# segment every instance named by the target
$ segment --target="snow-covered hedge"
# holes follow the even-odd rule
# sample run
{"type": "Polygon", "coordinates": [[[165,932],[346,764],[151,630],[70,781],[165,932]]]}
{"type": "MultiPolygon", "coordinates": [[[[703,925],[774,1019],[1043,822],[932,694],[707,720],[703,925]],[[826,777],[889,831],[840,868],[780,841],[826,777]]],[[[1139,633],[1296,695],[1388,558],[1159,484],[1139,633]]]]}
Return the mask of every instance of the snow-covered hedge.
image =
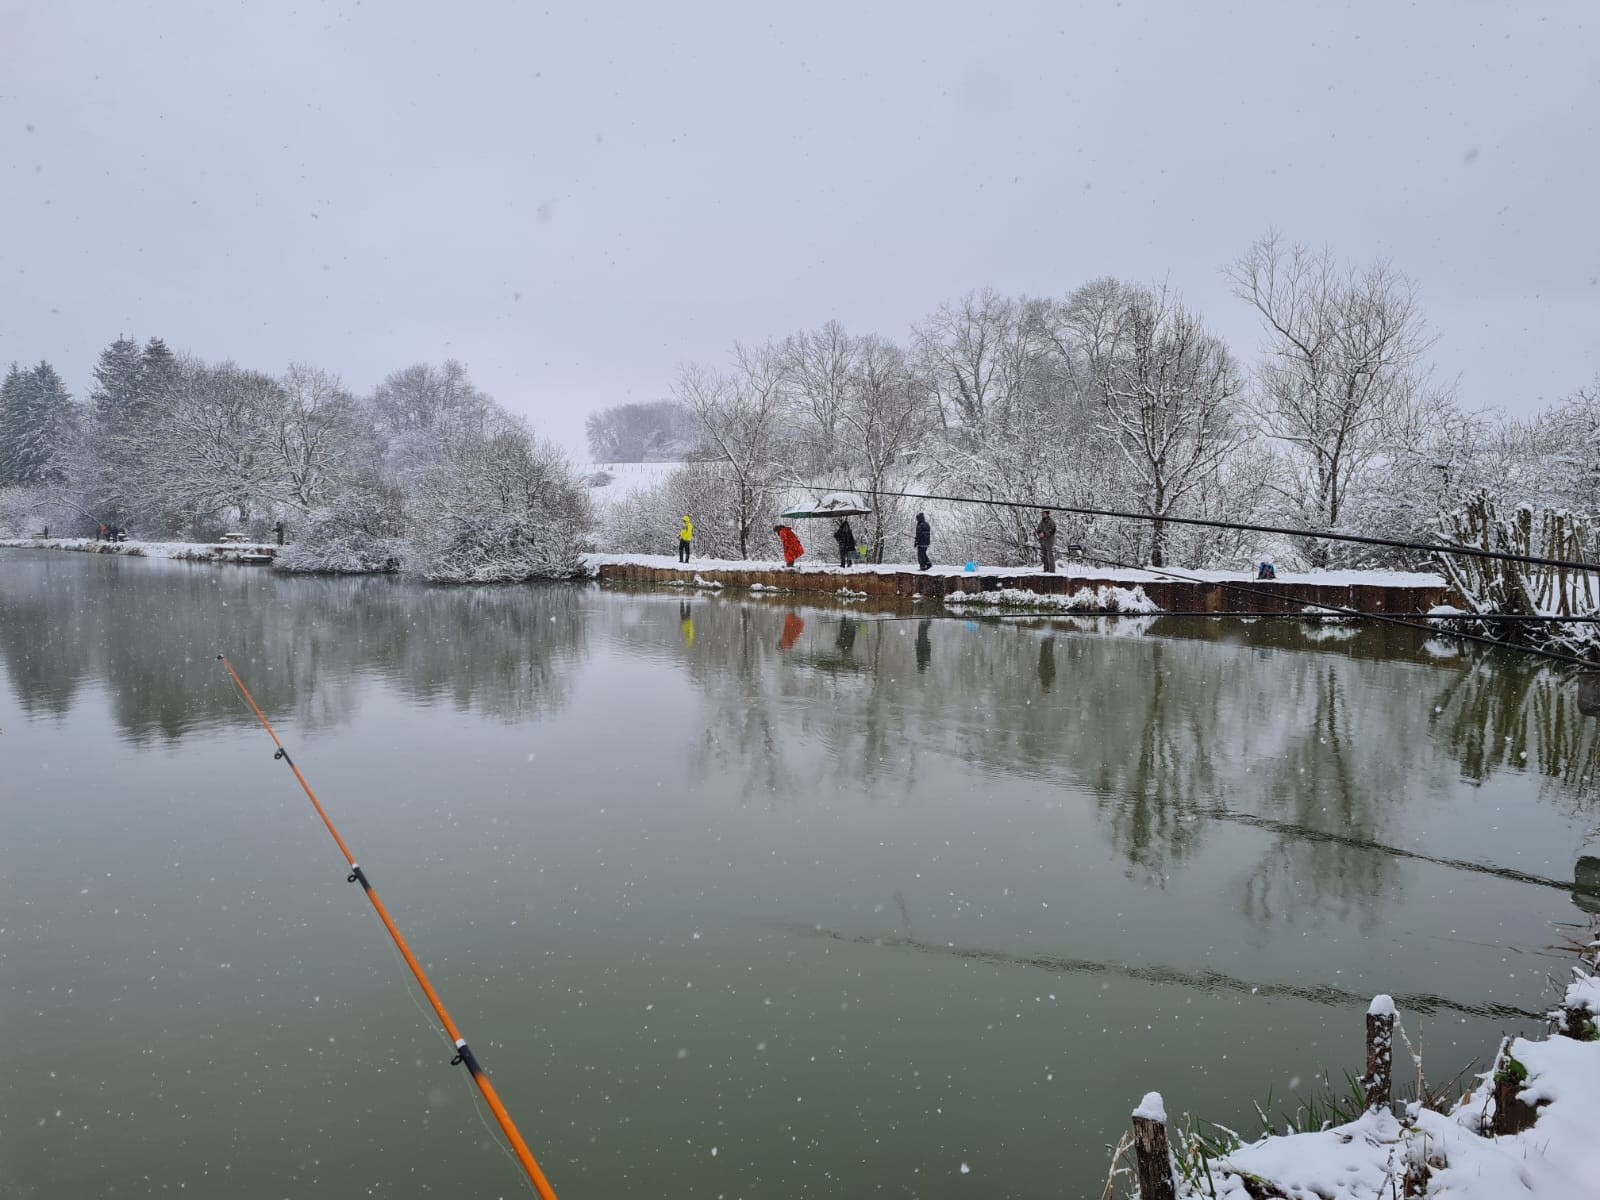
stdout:
{"type": "Polygon", "coordinates": [[[518,424],[486,440],[453,446],[438,465],[420,476],[411,497],[406,566],[434,582],[483,583],[579,577],[585,573],[583,533],[591,521],[587,491],[564,457],[554,446],[536,440],[518,424]]]}
{"type": "Polygon", "coordinates": [[[481,512],[449,513],[424,523],[409,543],[416,569],[429,581],[456,583],[493,583],[545,579],[575,578],[585,574],[578,529],[569,522],[544,522],[528,514],[481,512]]]}
{"type": "Polygon", "coordinates": [[[275,567],[290,572],[373,573],[393,572],[403,568],[405,554],[398,515],[372,497],[351,497],[338,507],[317,510],[308,516],[301,531],[276,559],[275,567]]]}

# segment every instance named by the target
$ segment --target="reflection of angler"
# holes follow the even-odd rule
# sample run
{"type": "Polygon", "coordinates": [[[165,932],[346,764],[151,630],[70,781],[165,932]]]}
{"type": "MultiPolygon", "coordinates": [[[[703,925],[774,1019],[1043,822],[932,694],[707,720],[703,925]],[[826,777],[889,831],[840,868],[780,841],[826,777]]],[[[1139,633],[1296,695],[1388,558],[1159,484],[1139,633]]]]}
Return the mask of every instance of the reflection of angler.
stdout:
{"type": "Polygon", "coordinates": [[[421,989],[440,1024],[453,1044],[455,1055],[450,1065],[463,1065],[511,1146],[517,1160],[542,1200],[555,1200],[555,1194],[462,1034],[444,1007],[441,999],[363,870],[256,702],[225,656],[218,654],[218,658],[250,709],[276,746],[275,758],[285,762],[345,858],[349,869],[348,882],[359,884],[421,989]]]}
{"type": "Polygon", "coordinates": [[[852,654],[857,630],[857,622],[851,618],[842,618],[836,641],[837,648],[843,655],[848,656],[852,654]]]}
{"type": "Polygon", "coordinates": [[[691,609],[689,603],[680,603],[680,627],[686,649],[692,647],[695,633],[691,609]]]}
{"type": "Polygon", "coordinates": [[[780,651],[787,652],[794,647],[804,629],[804,621],[793,611],[785,613],[782,632],[778,645],[780,651]]]}

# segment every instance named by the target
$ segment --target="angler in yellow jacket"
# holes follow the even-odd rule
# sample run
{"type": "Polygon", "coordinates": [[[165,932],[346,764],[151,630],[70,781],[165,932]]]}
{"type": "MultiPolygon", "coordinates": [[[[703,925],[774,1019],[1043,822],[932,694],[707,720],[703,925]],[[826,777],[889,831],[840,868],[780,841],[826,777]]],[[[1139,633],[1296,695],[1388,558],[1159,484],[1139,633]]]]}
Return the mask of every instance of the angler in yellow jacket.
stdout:
{"type": "Polygon", "coordinates": [[[691,519],[688,515],[684,515],[681,520],[679,535],[679,563],[688,563],[690,558],[690,550],[693,533],[693,527],[691,519]]]}

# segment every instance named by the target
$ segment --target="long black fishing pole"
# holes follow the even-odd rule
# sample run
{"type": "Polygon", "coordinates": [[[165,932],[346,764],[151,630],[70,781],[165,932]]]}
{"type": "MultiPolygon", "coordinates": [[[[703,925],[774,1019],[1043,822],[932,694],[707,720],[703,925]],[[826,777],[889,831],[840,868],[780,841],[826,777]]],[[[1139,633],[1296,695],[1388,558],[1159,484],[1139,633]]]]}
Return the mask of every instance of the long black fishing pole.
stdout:
{"type": "MultiPolygon", "coordinates": [[[[824,485],[800,485],[812,490],[849,492],[857,495],[882,496],[1032,510],[1046,509],[1050,511],[1125,520],[1237,530],[1411,550],[1437,555],[1446,554],[1547,566],[1600,573],[1600,564],[1472,547],[1459,544],[1419,542],[1381,537],[1191,517],[1171,516],[1156,517],[1151,514],[1077,506],[1047,501],[1026,502],[989,498],[854,487],[829,488],[824,485]]],[[[766,490],[788,490],[797,485],[767,485],[766,490]]]]}

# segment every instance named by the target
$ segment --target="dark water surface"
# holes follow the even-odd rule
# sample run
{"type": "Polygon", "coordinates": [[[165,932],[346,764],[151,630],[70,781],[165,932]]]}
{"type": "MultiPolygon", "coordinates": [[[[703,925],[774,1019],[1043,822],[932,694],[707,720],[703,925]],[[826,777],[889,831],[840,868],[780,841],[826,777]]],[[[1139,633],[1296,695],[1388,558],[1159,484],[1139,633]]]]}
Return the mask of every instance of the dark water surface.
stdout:
{"type": "Polygon", "coordinates": [[[1509,655],[1461,655],[1406,633],[1187,621],[883,620],[884,614],[585,587],[443,590],[389,580],[325,580],[96,556],[3,551],[0,572],[0,1195],[25,1197],[526,1195],[327,835],[214,659],[225,650],[245,677],[423,959],[562,1197],[1099,1196],[1107,1154],[1143,1091],[1253,1133],[1253,1101],[1312,1090],[1316,1071],[1359,1071],[1364,1005],[1374,991],[1394,992],[1431,1075],[1449,1076],[1548,1004],[1556,924],[1581,916],[1569,888],[1577,857],[1594,852],[1596,736],[1566,677],[1509,655]]]}

